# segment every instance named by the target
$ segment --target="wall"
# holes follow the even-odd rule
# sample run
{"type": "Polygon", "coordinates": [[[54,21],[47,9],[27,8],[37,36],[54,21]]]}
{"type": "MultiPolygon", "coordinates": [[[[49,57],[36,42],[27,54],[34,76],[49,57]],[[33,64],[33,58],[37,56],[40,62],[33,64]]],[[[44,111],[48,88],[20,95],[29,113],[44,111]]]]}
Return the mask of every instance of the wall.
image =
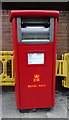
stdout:
{"type": "Polygon", "coordinates": [[[12,25],[9,20],[9,16],[8,12],[10,11],[7,10],[2,10],[2,50],[6,51],[13,50],[12,43],[12,25]]]}
{"type": "Polygon", "coordinates": [[[68,39],[69,39],[68,34],[68,21],[69,17],[68,13],[69,13],[68,11],[60,11],[60,16],[58,24],[57,35],[57,51],[58,59],[61,59],[61,54],[68,52],[69,52],[67,47],[68,39]]]}

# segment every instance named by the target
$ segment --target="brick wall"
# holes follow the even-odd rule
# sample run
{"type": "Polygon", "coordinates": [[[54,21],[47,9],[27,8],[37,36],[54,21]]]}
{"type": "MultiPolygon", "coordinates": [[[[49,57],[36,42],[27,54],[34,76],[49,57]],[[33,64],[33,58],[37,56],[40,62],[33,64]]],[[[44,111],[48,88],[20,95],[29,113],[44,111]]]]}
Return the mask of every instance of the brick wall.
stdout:
{"type": "Polygon", "coordinates": [[[2,5],[0,1],[0,49],[2,49],[2,5]]]}
{"type": "Polygon", "coordinates": [[[6,10],[2,10],[2,50],[6,51],[13,50],[12,43],[12,28],[11,24],[9,20],[9,17],[8,12],[10,11],[6,10]]]}
{"type": "Polygon", "coordinates": [[[67,47],[69,53],[69,12],[68,10],[68,14],[67,23],[67,47]]]}
{"type": "MultiPolygon", "coordinates": [[[[57,53],[58,59],[61,59],[61,54],[67,52],[69,52],[69,49],[67,49],[68,44],[69,45],[67,40],[69,39],[69,35],[67,34],[68,32],[68,28],[69,18],[68,11],[60,11],[60,16],[58,24],[57,35],[57,53]]],[[[9,10],[3,10],[2,13],[2,50],[7,50],[5,51],[9,50],[13,50],[12,43],[12,33],[11,22],[10,24],[8,14],[9,10]]]]}
{"type": "Polygon", "coordinates": [[[68,41],[68,21],[69,17],[68,13],[69,13],[68,11],[60,11],[60,16],[58,24],[57,35],[57,51],[58,59],[61,59],[61,54],[68,52],[69,52],[67,47],[68,43],[67,45],[68,41]]]}

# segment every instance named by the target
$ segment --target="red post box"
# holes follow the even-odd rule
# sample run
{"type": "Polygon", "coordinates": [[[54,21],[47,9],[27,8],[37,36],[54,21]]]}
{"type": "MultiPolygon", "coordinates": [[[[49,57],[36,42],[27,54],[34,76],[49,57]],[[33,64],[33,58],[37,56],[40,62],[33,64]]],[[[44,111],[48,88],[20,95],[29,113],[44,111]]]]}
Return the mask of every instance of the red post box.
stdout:
{"type": "Polygon", "coordinates": [[[57,23],[59,16],[59,11],[45,10],[11,10],[10,13],[10,21],[12,21],[13,42],[14,49],[14,53],[15,71],[15,83],[16,101],[17,107],[19,110],[24,109],[46,108],[48,108],[54,107],[55,86],[55,75],[56,57],[56,37],[57,27],[57,23]]]}

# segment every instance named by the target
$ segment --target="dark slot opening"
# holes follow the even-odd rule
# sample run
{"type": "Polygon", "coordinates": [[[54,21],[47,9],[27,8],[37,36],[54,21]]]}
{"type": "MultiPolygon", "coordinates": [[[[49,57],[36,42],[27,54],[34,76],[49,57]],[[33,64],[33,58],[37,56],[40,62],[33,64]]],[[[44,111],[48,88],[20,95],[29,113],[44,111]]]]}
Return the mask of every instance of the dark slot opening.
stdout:
{"type": "Polygon", "coordinates": [[[7,75],[11,76],[9,77],[12,78],[12,61],[10,59],[7,63],[7,75]]]}
{"type": "Polygon", "coordinates": [[[0,62],[0,74],[4,73],[3,72],[3,65],[1,61],[0,62]]]}
{"type": "Polygon", "coordinates": [[[50,18],[21,18],[21,27],[25,28],[27,26],[40,26],[49,27],[50,25],[50,18]]]}

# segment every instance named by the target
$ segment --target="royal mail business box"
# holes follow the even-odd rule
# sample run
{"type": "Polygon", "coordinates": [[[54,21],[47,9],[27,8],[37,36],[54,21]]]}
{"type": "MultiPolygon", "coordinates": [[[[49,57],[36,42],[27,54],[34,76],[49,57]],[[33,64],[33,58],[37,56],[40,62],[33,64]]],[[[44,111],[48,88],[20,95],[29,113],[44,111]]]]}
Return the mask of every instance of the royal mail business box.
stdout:
{"type": "Polygon", "coordinates": [[[56,37],[57,27],[57,23],[59,16],[59,11],[43,10],[11,10],[10,13],[10,20],[12,23],[12,32],[14,51],[14,58],[15,76],[15,84],[16,100],[17,108],[21,110],[21,109],[25,109],[44,108],[50,108],[54,106],[55,87],[55,78],[56,54],[56,37]]]}

